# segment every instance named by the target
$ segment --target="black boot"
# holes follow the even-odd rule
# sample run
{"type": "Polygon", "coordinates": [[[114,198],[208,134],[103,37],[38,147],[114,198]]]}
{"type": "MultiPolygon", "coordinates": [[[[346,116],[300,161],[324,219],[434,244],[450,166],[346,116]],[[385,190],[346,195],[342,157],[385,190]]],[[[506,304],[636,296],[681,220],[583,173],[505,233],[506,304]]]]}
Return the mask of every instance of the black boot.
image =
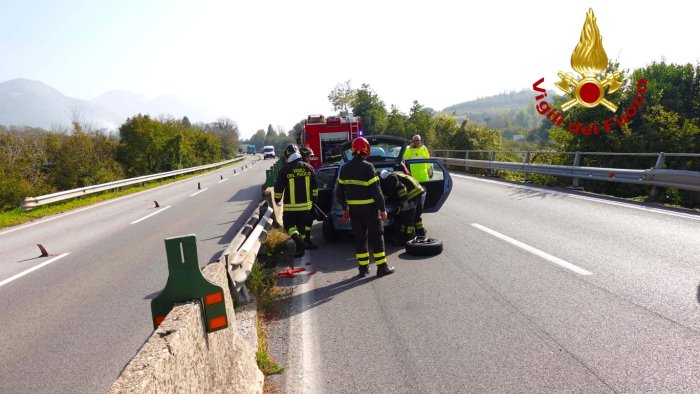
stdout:
{"type": "Polygon", "coordinates": [[[305,251],[304,244],[301,238],[298,234],[294,234],[291,238],[293,239],[296,247],[296,251],[293,257],[297,258],[302,257],[305,253],[305,251]]]}
{"type": "Polygon", "coordinates": [[[376,276],[380,278],[384,276],[389,275],[395,272],[395,268],[393,267],[389,267],[387,263],[385,263],[377,265],[377,272],[376,276]]]}
{"type": "Polygon", "coordinates": [[[360,265],[359,268],[359,274],[357,275],[359,278],[363,278],[367,276],[369,273],[369,265],[360,265]]]}
{"type": "Polygon", "coordinates": [[[304,245],[307,250],[315,250],[319,248],[319,246],[311,241],[310,235],[309,237],[308,234],[306,238],[304,241],[304,245]]]}

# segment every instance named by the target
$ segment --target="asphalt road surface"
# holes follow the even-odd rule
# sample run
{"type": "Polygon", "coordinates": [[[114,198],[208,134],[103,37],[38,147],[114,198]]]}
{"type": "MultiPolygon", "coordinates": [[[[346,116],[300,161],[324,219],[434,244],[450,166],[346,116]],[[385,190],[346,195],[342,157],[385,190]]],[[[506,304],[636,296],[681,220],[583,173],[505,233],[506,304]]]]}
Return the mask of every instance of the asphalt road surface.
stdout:
{"type": "Polygon", "coordinates": [[[445,251],[436,257],[418,258],[407,255],[403,249],[389,246],[389,263],[397,267],[397,273],[379,280],[372,276],[355,280],[357,271],[352,240],[330,245],[322,241],[319,222],[314,225],[314,238],[322,247],[297,260],[296,265],[319,272],[281,282],[294,290],[280,320],[272,324],[270,335],[273,356],[286,368],[285,374],[267,379],[270,389],[280,393],[492,393],[633,392],[700,393],[700,215],[576,193],[509,184],[491,180],[455,175],[453,192],[439,213],[423,215],[429,235],[444,241],[445,251]]]}
{"type": "Polygon", "coordinates": [[[270,159],[254,165],[250,159],[229,167],[147,191],[12,228],[0,229],[0,393],[94,393],[105,392],[153,331],[150,308],[150,300],[164,288],[168,276],[164,238],[196,233],[200,266],[217,260],[232,238],[249,217],[259,202],[266,169],[273,163],[270,159]],[[40,258],[37,243],[43,244],[52,256],[40,258]],[[159,202],[160,208],[155,207],[154,200],[159,202]]]}

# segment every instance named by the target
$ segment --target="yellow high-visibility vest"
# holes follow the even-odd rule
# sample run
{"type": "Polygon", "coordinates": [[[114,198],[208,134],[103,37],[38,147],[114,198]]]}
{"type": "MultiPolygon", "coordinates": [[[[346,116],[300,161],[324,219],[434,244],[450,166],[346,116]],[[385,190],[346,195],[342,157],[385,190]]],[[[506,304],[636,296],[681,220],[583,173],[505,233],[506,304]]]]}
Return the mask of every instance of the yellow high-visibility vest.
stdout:
{"type": "MultiPolygon", "coordinates": [[[[411,176],[419,182],[425,182],[429,181],[430,177],[430,172],[431,168],[429,163],[420,163],[416,164],[411,164],[409,170],[411,172],[411,176]]],[[[403,158],[405,160],[421,158],[431,158],[427,148],[423,145],[418,148],[414,148],[410,146],[407,147],[404,153],[403,158]]]]}

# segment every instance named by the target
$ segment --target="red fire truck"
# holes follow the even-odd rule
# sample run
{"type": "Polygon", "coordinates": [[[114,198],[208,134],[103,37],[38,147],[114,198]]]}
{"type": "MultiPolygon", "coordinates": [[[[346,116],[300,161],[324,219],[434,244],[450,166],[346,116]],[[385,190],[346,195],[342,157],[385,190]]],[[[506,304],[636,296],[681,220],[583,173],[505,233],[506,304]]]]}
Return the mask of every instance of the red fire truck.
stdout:
{"type": "Polygon", "coordinates": [[[349,141],[363,134],[362,120],[360,116],[333,116],[325,117],[322,115],[309,115],[304,122],[304,130],[297,134],[297,144],[300,146],[309,146],[314,152],[314,156],[310,160],[313,167],[317,169],[323,165],[336,162],[341,159],[340,145],[344,142],[349,141]]]}

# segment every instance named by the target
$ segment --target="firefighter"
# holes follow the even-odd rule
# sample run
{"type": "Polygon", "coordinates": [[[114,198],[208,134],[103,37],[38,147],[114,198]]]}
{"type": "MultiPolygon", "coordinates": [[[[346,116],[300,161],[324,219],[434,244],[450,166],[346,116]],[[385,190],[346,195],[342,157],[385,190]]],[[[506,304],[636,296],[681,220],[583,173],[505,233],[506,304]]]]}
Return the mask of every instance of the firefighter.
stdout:
{"type": "MultiPolygon", "coordinates": [[[[423,158],[431,158],[427,148],[422,143],[421,136],[417,134],[413,136],[411,144],[405,149],[403,157],[404,160],[423,158]]],[[[419,163],[415,164],[411,164],[409,169],[411,174],[417,181],[421,183],[429,181],[432,176],[432,169],[430,163],[419,163]]]]}
{"type": "MultiPolygon", "coordinates": [[[[304,228],[304,233],[302,237],[304,241],[306,249],[313,250],[318,249],[318,245],[312,242],[311,235],[312,225],[315,217],[313,207],[310,211],[304,228]]],[[[309,147],[303,146],[299,149],[303,161],[310,164],[310,157],[314,155],[313,150],[309,147]]],[[[314,197],[314,201],[316,200],[314,197]]],[[[317,191],[316,194],[317,197],[317,191]]]]}
{"type": "Polygon", "coordinates": [[[341,167],[336,187],[336,197],[338,201],[344,208],[351,221],[352,232],[355,238],[356,256],[359,267],[358,277],[362,278],[369,274],[369,261],[368,238],[371,243],[373,252],[373,258],[377,268],[377,277],[382,277],[394,273],[394,267],[388,267],[384,246],[383,231],[383,221],[387,220],[384,197],[379,184],[379,178],[373,165],[365,159],[370,155],[370,144],[364,137],[358,137],[352,142],[351,149],[353,158],[341,167]]]}
{"type": "Polygon", "coordinates": [[[425,194],[425,189],[412,177],[402,172],[390,172],[386,170],[382,170],[380,174],[382,191],[386,197],[396,199],[399,203],[395,218],[398,225],[397,243],[402,244],[411,239],[416,235],[425,235],[425,230],[421,219],[423,202],[423,197],[425,194]]]}
{"type": "Polygon", "coordinates": [[[283,199],[283,220],[284,228],[293,240],[296,247],[295,257],[303,257],[305,248],[303,241],[307,219],[311,211],[313,202],[318,195],[317,183],[313,168],[303,160],[296,145],[291,144],[286,147],[284,155],[287,164],[279,171],[274,187],[274,198],[277,203],[283,199]]]}

